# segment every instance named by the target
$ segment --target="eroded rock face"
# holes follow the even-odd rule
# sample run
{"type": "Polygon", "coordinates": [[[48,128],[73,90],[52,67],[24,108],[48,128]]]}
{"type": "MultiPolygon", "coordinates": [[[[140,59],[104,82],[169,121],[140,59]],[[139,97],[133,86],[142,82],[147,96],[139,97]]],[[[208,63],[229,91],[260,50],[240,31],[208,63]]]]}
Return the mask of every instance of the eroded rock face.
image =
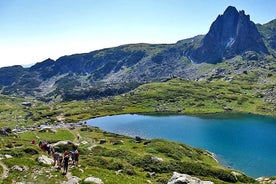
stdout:
{"type": "Polygon", "coordinates": [[[203,181],[195,177],[189,176],[191,175],[176,173],[178,172],[174,172],[172,177],[171,178],[168,182],[167,184],[214,184],[213,182],[209,181],[203,181]]]}
{"type": "Polygon", "coordinates": [[[246,51],[254,51],[261,54],[268,53],[268,51],[256,26],[250,19],[249,15],[245,15],[245,13],[243,10],[238,12],[235,7],[229,6],[225,11],[223,15],[219,15],[215,21],[212,24],[208,33],[204,38],[200,46],[191,53],[191,59],[198,63],[204,62],[213,63],[221,62],[225,58],[231,58],[235,56],[243,53],[246,51]]]}

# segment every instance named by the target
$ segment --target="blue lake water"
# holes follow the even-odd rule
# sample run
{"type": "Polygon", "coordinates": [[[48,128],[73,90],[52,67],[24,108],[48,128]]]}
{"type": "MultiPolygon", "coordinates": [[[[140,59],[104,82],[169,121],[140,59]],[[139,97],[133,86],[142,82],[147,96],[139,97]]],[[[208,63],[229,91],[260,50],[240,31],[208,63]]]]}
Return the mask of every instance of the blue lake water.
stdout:
{"type": "Polygon", "coordinates": [[[247,174],[254,177],[267,176],[276,176],[276,118],[249,114],[233,114],[219,114],[195,116],[177,115],[132,115],[128,114],[124,115],[109,116],[92,119],[87,121],[89,125],[98,127],[107,131],[124,135],[133,136],[138,136],[149,139],[156,138],[160,138],[172,140],[184,143],[196,147],[206,149],[216,154],[221,162],[225,165],[238,170],[242,171],[247,174]]]}

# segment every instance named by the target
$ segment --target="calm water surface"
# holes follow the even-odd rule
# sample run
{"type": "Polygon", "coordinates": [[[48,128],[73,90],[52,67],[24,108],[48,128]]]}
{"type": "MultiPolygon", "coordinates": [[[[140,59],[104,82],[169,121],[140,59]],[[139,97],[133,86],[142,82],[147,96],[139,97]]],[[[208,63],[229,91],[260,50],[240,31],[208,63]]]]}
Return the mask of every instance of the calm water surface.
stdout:
{"type": "Polygon", "coordinates": [[[247,174],[255,177],[276,175],[276,118],[246,114],[220,114],[196,116],[174,115],[159,116],[143,115],[132,115],[129,114],[125,115],[109,116],[87,120],[88,125],[100,127],[101,129],[115,133],[131,136],[138,136],[149,139],[154,138],[162,138],[181,142],[196,147],[203,148],[215,153],[223,164],[242,171],[247,174]]]}

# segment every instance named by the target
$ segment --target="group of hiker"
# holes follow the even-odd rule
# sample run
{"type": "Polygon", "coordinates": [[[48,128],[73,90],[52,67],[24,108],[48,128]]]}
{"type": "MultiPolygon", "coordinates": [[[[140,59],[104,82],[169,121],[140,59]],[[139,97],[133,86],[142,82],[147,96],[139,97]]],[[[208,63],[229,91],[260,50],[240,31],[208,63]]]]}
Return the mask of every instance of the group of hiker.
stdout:
{"type": "Polygon", "coordinates": [[[62,167],[63,169],[63,174],[67,174],[68,170],[69,163],[70,157],[73,165],[78,165],[79,157],[79,153],[76,147],[71,151],[66,150],[63,154],[55,150],[55,148],[50,144],[49,144],[45,141],[41,142],[40,140],[39,145],[39,147],[44,151],[48,153],[50,155],[52,155],[54,162],[53,166],[57,166],[57,168],[61,170],[62,167]]]}

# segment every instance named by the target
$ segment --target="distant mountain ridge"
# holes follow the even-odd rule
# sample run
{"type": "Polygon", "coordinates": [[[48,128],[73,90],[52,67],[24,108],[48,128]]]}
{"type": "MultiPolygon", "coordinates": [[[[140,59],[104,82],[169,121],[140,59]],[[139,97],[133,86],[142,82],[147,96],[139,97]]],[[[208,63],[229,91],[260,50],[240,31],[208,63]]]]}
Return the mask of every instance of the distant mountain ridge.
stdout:
{"type": "Polygon", "coordinates": [[[194,80],[209,80],[215,76],[219,75],[228,76],[250,70],[257,70],[261,68],[268,72],[275,72],[276,54],[276,27],[275,20],[263,25],[255,25],[244,11],[237,12],[236,8],[229,6],[224,13],[217,18],[206,35],[202,35],[179,41],[174,44],[132,44],[111,48],[94,51],[89,53],[77,54],[62,57],[56,60],[48,59],[36,64],[29,68],[24,68],[21,66],[16,66],[0,68],[0,93],[11,95],[34,96],[45,100],[49,100],[58,98],[66,100],[98,98],[120,94],[131,90],[141,84],[156,81],[164,81],[172,78],[179,77],[194,80]]]}

